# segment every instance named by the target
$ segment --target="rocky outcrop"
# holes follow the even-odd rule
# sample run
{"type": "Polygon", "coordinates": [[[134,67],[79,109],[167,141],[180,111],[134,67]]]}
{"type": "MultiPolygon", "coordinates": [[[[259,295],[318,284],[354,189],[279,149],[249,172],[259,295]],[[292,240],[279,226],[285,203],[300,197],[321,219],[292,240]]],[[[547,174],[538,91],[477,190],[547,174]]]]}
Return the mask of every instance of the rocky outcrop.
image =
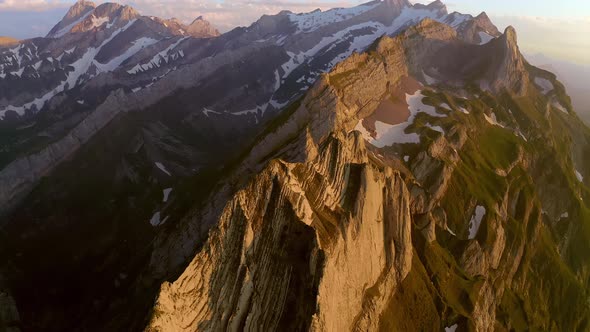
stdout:
{"type": "Polygon", "coordinates": [[[485,12],[482,12],[472,20],[468,20],[462,23],[458,28],[458,32],[461,39],[469,43],[476,44],[484,44],[488,42],[491,38],[499,37],[501,33],[497,28],[491,21],[485,12]]]}
{"type": "Polygon", "coordinates": [[[374,330],[378,322],[377,318],[385,306],[395,287],[409,273],[412,258],[410,196],[400,175],[391,169],[384,171],[368,160],[362,137],[356,132],[341,137],[331,137],[321,143],[320,156],[299,165],[275,160],[228,204],[221,217],[218,226],[210,235],[207,245],[194,259],[177,281],[163,285],[148,330],[156,331],[289,329],[300,330],[374,330]]]}
{"type": "Polygon", "coordinates": [[[520,52],[517,42],[517,37],[515,29],[510,25],[505,31],[504,34],[492,43],[496,53],[500,62],[497,68],[490,68],[489,75],[494,77],[491,87],[497,91],[505,87],[513,91],[520,95],[525,95],[528,90],[529,79],[528,72],[525,67],[525,62],[524,58],[520,52]]]}

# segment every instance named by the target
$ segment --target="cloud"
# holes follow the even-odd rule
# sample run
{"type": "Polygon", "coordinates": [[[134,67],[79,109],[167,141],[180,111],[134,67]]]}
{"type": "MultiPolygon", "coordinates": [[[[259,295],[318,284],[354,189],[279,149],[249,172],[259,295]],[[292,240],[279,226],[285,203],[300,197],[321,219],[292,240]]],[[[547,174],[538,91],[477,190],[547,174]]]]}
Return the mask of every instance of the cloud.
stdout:
{"type": "Polygon", "coordinates": [[[557,58],[586,65],[590,64],[590,24],[590,19],[586,18],[572,18],[568,19],[531,16],[491,16],[492,20],[499,28],[503,28],[508,25],[514,26],[517,32],[519,45],[522,50],[529,53],[542,53],[557,58]]]}
{"type": "Polygon", "coordinates": [[[0,0],[0,12],[5,12],[12,11],[10,12],[29,11],[45,11],[54,9],[59,8],[68,8],[72,3],[65,2],[57,0],[0,0]]]}

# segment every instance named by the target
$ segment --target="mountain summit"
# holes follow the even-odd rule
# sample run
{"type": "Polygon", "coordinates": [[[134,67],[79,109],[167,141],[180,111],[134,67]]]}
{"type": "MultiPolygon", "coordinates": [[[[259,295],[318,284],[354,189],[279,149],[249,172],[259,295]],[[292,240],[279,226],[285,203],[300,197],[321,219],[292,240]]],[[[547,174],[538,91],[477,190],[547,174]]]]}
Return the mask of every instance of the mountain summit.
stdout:
{"type": "Polygon", "coordinates": [[[79,0],[71,7],[61,21],[54,26],[50,31],[47,36],[49,38],[55,37],[59,37],[72,28],[83,19],[87,17],[96,7],[94,3],[89,1],[79,0]]]}
{"type": "Polygon", "coordinates": [[[215,37],[220,35],[219,31],[215,28],[207,21],[201,16],[197,17],[191,24],[187,26],[187,33],[195,37],[215,37]]]}

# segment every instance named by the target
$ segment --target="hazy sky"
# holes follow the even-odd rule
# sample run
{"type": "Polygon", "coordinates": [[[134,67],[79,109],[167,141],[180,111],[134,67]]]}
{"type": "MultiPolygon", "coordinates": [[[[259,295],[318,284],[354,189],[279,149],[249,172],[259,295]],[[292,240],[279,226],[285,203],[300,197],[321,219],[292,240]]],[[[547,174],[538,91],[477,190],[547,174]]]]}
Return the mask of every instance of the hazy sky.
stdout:
{"type": "MultiPolygon", "coordinates": [[[[518,32],[520,49],[528,53],[543,53],[549,56],[590,66],[590,0],[443,0],[450,12],[455,11],[476,15],[485,10],[501,31],[508,25],[513,25],[518,32]]],[[[200,15],[204,16],[224,32],[238,26],[249,25],[263,14],[274,14],[284,9],[296,12],[305,12],[319,8],[324,9],[357,5],[367,1],[353,0],[118,0],[112,1],[131,5],[144,15],[152,15],[166,18],[175,17],[188,22],[200,15]]],[[[6,35],[18,38],[25,38],[45,35],[75,1],[71,0],[0,0],[0,35],[6,35]]],[[[427,0],[413,2],[428,3],[427,0]]],[[[94,3],[101,3],[106,1],[98,0],[94,3]]]]}

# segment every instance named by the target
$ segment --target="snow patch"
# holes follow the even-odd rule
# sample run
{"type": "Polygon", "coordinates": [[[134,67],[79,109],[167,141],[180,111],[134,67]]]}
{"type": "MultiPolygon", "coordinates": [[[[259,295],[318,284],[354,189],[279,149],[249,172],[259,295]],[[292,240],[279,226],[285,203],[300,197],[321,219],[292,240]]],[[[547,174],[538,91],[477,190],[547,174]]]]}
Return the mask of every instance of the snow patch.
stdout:
{"type": "Polygon", "coordinates": [[[463,14],[456,12],[454,12],[450,14],[443,20],[443,24],[444,23],[451,26],[451,27],[456,28],[458,27],[465,22],[469,20],[473,19],[473,16],[468,14],[463,14]]]}
{"type": "Polygon", "coordinates": [[[491,114],[489,117],[488,115],[484,113],[484,116],[487,122],[493,125],[500,126],[498,127],[505,128],[503,125],[498,122],[496,117],[495,113],[491,112],[491,114]]]}
{"type": "Polygon", "coordinates": [[[165,217],[162,221],[161,217],[161,213],[159,211],[155,213],[150,220],[150,224],[155,227],[163,225],[168,219],[170,217],[165,217]]]}
{"type": "MultiPolygon", "coordinates": [[[[420,138],[418,134],[414,133],[405,133],[406,129],[413,123],[415,118],[418,113],[425,113],[433,117],[443,117],[447,116],[437,113],[435,107],[423,104],[422,101],[424,97],[420,91],[418,91],[413,95],[406,94],[406,100],[409,106],[410,115],[407,121],[399,124],[393,125],[387,124],[380,121],[375,121],[376,134],[374,138],[364,127],[361,119],[354,129],[360,131],[364,138],[371,144],[379,148],[395,144],[412,143],[416,144],[420,142],[420,138]]],[[[440,127],[428,125],[431,129],[445,133],[440,127]]]]}
{"type": "Polygon", "coordinates": [[[564,112],[564,113],[568,114],[568,113],[567,109],[560,104],[561,103],[555,102],[554,101],[553,106],[556,108],[560,111],[564,112]]]}
{"type": "MultiPolygon", "coordinates": [[[[149,70],[155,68],[159,68],[162,64],[162,62],[166,64],[172,61],[177,59],[179,57],[173,57],[173,54],[170,52],[174,49],[183,41],[189,37],[183,37],[174,43],[169,46],[165,49],[152,57],[148,62],[142,64],[138,64],[131,69],[126,72],[129,74],[135,74],[149,70]]],[[[184,56],[184,53],[181,54],[184,56]]]]}
{"type": "Polygon", "coordinates": [[[447,224],[446,229],[446,231],[450,233],[451,235],[456,236],[456,233],[451,230],[448,226],[447,224]]]}
{"type": "Polygon", "coordinates": [[[423,77],[424,75],[424,80],[426,81],[427,85],[432,85],[437,83],[438,81],[434,78],[428,75],[423,71],[422,70],[423,77]]]}
{"type": "Polygon", "coordinates": [[[281,84],[281,78],[278,70],[275,70],[274,74],[275,76],[275,81],[274,90],[275,92],[280,88],[281,84]]]}
{"type": "Polygon", "coordinates": [[[155,162],[156,167],[160,169],[163,172],[169,176],[173,176],[171,174],[162,163],[158,162],[155,162]]]}
{"type": "Polygon", "coordinates": [[[99,27],[106,23],[107,23],[111,20],[107,17],[102,17],[98,18],[93,15],[92,14],[91,21],[92,25],[91,28],[94,28],[99,27]]]}
{"type": "Polygon", "coordinates": [[[172,188],[168,188],[163,190],[163,202],[166,203],[168,201],[170,193],[171,193],[173,189],[172,188]]]}
{"type": "Polygon", "coordinates": [[[454,325],[447,327],[445,327],[445,332],[455,332],[458,326],[458,324],[454,324],[454,325]]]}
{"type": "Polygon", "coordinates": [[[481,41],[480,40],[480,45],[486,44],[492,40],[494,39],[494,37],[486,32],[481,31],[479,32],[478,33],[479,37],[481,41]]]}
{"type": "Polygon", "coordinates": [[[472,217],[469,224],[469,234],[468,239],[474,239],[476,236],[480,226],[482,220],[485,215],[486,211],[485,207],[481,206],[477,206],[475,210],[475,214],[472,217]]]}
{"type": "Polygon", "coordinates": [[[521,138],[526,142],[528,142],[528,140],[524,134],[519,130],[516,130],[515,133],[516,136],[521,138]]]}
{"type": "Polygon", "coordinates": [[[445,133],[444,129],[443,128],[439,126],[435,126],[428,124],[426,126],[431,129],[440,133],[444,135],[445,133]]]}
{"type": "Polygon", "coordinates": [[[583,182],[584,178],[580,172],[576,170],[575,171],[575,175],[577,179],[579,182],[583,182]]]}
{"type": "Polygon", "coordinates": [[[451,105],[450,107],[447,103],[443,103],[439,105],[440,107],[445,109],[449,111],[451,111],[452,110],[451,105]]]}
{"type": "Polygon", "coordinates": [[[536,85],[542,89],[541,93],[546,94],[554,89],[554,87],[552,83],[548,80],[544,78],[539,77],[535,77],[534,81],[536,85]]]}
{"type": "Polygon", "coordinates": [[[210,109],[204,108],[202,111],[204,115],[207,115],[205,116],[209,117],[209,114],[212,113],[217,114],[221,114],[220,112],[214,111],[210,109]]]}
{"type": "Polygon", "coordinates": [[[143,37],[135,41],[133,41],[131,46],[122,54],[114,58],[107,63],[106,64],[102,64],[95,60],[94,63],[97,68],[102,72],[111,72],[118,68],[122,63],[146,47],[154,44],[160,41],[155,39],[143,37]]]}

